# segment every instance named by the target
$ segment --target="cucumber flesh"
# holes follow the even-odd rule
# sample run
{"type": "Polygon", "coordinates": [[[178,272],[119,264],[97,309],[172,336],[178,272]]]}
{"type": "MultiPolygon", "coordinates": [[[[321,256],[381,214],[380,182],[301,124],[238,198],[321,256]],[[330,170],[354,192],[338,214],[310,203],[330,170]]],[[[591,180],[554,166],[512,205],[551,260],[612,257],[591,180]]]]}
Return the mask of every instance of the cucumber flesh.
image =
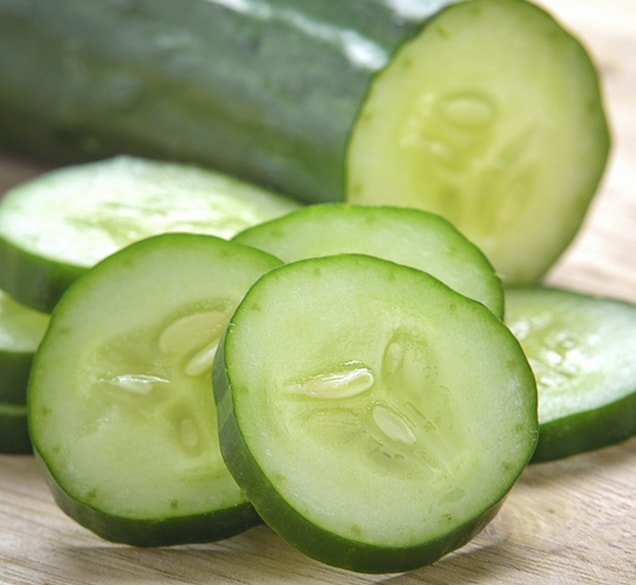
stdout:
{"type": "Polygon", "coordinates": [[[266,251],[286,262],[312,257],[344,253],[360,253],[379,257],[426,271],[457,291],[483,303],[499,316],[503,317],[503,291],[501,282],[487,258],[446,220],[439,216],[420,210],[383,206],[360,206],[345,204],[325,204],[306,207],[247,229],[234,236],[234,240],[266,251]]]}
{"type": "Polygon", "coordinates": [[[50,320],[48,315],[26,307],[17,302],[0,289],[0,403],[17,404],[25,405],[28,379],[33,356],[43,336],[50,320]]]}
{"type": "Polygon", "coordinates": [[[518,0],[477,0],[454,4],[437,14],[413,40],[406,42],[372,84],[352,132],[348,155],[347,201],[353,203],[402,205],[431,210],[448,218],[486,254],[506,283],[534,282],[548,270],[577,233],[606,166],[610,139],[596,70],[586,50],[548,14],[533,4],[518,0]]]}
{"type": "Polygon", "coordinates": [[[219,449],[211,375],[214,351],[231,313],[252,283],[262,274],[280,264],[279,260],[261,251],[212,236],[189,234],[164,234],[140,241],[101,261],[71,287],[52,313],[50,326],[35,357],[28,392],[29,425],[33,445],[58,504],[70,516],[105,539],[141,546],[154,546],[213,540],[229,536],[261,521],[226,468],[219,449]]]}
{"type": "Polygon", "coordinates": [[[249,226],[275,217],[298,207],[297,202],[228,176],[191,166],[123,156],[51,171],[10,190],[0,202],[0,286],[20,302],[49,313],[68,286],[96,262],[135,241],[164,232],[187,232],[208,234],[228,238],[249,226]]]}
{"type": "Polygon", "coordinates": [[[213,368],[221,447],[226,463],[264,521],[302,552],[325,563],[357,571],[375,573],[404,571],[431,562],[468,541],[494,516],[503,499],[532,455],[537,435],[536,390],[532,372],[517,340],[497,317],[483,305],[459,294],[424,272],[366,255],[346,254],[297,261],[268,272],[251,288],[231,319],[213,368]]]}
{"type": "Polygon", "coordinates": [[[519,287],[506,290],[506,322],[521,342],[536,376],[539,396],[539,442],[533,458],[534,462],[552,460],[595,449],[624,440],[636,432],[636,305],[622,300],[600,297],[552,287],[519,287]]]}

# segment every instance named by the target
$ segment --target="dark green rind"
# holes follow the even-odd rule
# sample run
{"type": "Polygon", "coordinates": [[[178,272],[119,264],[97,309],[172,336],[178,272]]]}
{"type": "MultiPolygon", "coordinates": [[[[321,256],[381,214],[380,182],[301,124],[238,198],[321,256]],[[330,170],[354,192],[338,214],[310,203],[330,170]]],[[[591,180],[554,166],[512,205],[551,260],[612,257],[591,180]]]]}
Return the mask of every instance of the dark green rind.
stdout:
{"type": "Polygon", "coordinates": [[[75,281],[89,269],[84,267],[55,261],[30,253],[24,249],[18,248],[0,236],[0,283],[0,288],[11,291],[11,295],[19,300],[22,304],[44,312],[51,312],[71,283],[75,281]]]}
{"type": "Polygon", "coordinates": [[[636,435],[636,386],[633,393],[622,399],[598,409],[584,412],[548,422],[539,426],[539,441],[533,457],[531,463],[551,461],[594,450],[621,442],[636,435]]]}
{"type": "Polygon", "coordinates": [[[0,453],[5,454],[25,455],[32,454],[33,452],[28,430],[27,417],[27,408],[25,404],[4,404],[0,403],[0,453]]]}
{"type": "Polygon", "coordinates": [[[188,516],[146,519],[120,517],[108,514],[76,500],[62,489],[48,467],[44,464],[36,450],[35,454],[44,478],[58,506],[71,518],[100,537],[112,542],[118,542],[138,547],[157,547],[193,543],[210,542],[230,537],[261,523],[260,518],[248,502],[212,513],[200,514],[188,516]]]}
{"type": "Polygon", "coordinates": [[[219,424],[219,431],[222,453],[227,466],[265,523],[275,531],[277,526],[285,525],[284,538],[305,555],[327,564],[358,572],[379,574],[407,571],[424,565],[431,564],[467,543],[485,527],[496,515],[504,500],[497,502],[463,525],[441,538],[412,547],[398,547],[392,548],[361,544],[320,529],[287,504],[268,480],[252,456],[244,440],[233,413],[231,390],[225,362],[223,343],[220,343],[214,370],[214,388],[219,424]],[[250,487],[258,485],[258,490],[250,487]]]}
{"type": "MultiPolygon", "coordinates": [[[[0,415],[4,414],[2,410],[3,406],[11,407],[11,405],[24,406],[27,401],[27,389],[34,355],[48,324],[48,315],[38,313],[18,303],[4,291],[0,285],[0,361],[0,415]]],[[[5,267],[0,254],[0,267],[5,267]]],[[[0,268],[0,281],[4,272],[0,268]]]]}
{"type": "Polygon", "coordinates": [[[19,405],[26,404],[26,398],[28,382],[33,358],[33,352],[11,352],[0,350],[0,404],[5,403],[19,405]]]}
{"type": "Polygon", "coordinates": [[[60,162],[93,160],[123,153],[199,163],[253,180],[307,201],[343,200],[347,142],[360,106],[375,74],[386,64],[380,60],[363,68],[348,58],[345,48],[355,35],[389,55],[418,31],[422,22],[452,0],[435,2],[417,17],[400,14],[384,0],[314,0],[300,4],[294,0],[266,0],[238,11],[208,0],[156,0],[152,2],[87,0],[80,3],[73,1],[14,0],[0,3],[0,53],[12,57],[0,60],[0,145],[60,162]]]}

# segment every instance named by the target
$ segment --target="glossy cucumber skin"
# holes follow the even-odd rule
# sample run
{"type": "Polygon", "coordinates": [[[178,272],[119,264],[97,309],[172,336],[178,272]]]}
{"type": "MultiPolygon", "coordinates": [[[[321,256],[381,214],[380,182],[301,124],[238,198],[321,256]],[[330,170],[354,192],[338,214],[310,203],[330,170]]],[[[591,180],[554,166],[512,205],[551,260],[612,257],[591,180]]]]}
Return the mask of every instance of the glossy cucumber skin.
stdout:
{"type": "Polygon", "coordinates": [[[410,5],[419,13],[409,17],[386,0],[334,2],[327,0],[313,0],[300,6],[293,0],[258,0],[233,10],[234,3],[223,0],[84,1],[0,0],[0,53],[12,57],[0,59],[0,145],[61,162],[97,159],[121,153],[198,162],[262,183],[309,202],[344,199],[346,150],[350,133],[371,82],[397,48],[420,29],[424,21],[454,0],[410,5]]]}

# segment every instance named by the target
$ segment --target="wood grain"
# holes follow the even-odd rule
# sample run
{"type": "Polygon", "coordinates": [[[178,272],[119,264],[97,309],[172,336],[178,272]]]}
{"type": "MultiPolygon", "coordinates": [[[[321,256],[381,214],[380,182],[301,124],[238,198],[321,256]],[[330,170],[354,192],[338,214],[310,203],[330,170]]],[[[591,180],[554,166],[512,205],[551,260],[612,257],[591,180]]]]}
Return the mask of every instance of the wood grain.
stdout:
{"type": "MultiPolygon", "coordinates": [[[[301,583],[307,585],[330,583],[385,583],[393,585],[545,584],[564,585],[596,584],[629,585],[636,584],[636,438],[621,444],[564,460],[529,467],[511,492],[499,516],[472,543],[435,564],[403,575],[368,576],[329,568],[303,557],[265,527],[258,527],[236,537],[215,544],[144,550],[105,543],[70,520],[55,506],[31,456],[0,456],[0,583],[56,585],[93,584],[204,584],[301,583]]],[[[615,145],[609,170],[582,232],[549,276],[548,282],[636,301],[636,272],[633,259],[636,254],[636,60],[636,30],[633,25],[636,11],[632,0],[546,0],[541,3],[581,36],[601,68],[615,145]]],[[[0,192],[44,170],[29,163],[0,157],[0,192]]]]}

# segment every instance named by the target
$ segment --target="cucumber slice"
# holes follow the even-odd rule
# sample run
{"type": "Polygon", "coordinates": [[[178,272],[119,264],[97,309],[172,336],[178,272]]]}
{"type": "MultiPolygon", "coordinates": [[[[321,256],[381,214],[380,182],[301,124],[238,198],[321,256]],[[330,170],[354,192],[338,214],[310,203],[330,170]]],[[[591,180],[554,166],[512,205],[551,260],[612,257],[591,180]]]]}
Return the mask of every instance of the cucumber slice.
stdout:
{"type": "Polygon", "coordinates": [[[190,166],[121,156],[101,161],[54,170],[12,189],[0,202],[0,286],[22,303],[49,313],[68,286],[95,263],[132,242],[164,232],[186,232],[203,233],[228,238],[247,227],[297,208],[299,203],[224,175],[190,166]]]}
{"type": "Polygon", "coordinates": [[[28,380],[33,356],[44,334],[49,322],[49,316],[20,304],[0,289],[0,403],[17,404],[25,405],[28,380]]]}
{"type": "Polygon", "coordinates": [[[37,456],[42,460],[47,480],[60,507],[70,516],[103,538],[140,546],[155,546],[225,538],[261,521],[223,463],[218,443],[215,405],[210,387],[212,363],[216,346],[230,315],[251,284],[262,274],[280,264],[279,260],[261,251],[212,236],[189,234],[164,234],[137,242],[99,263],[69,289],[52,314],[50,325],[34,360],[28,395],[30,433],[37,456]]]}
{"type": "Polygon", "coordinates": [[[503,499],[532,455],[537,436],[536,391],[533,374],[517,340],[499,319],[483,305],[460,295],[427,273],[370,256],[347,254],[296,261],[267,273],[251,288],[231,319],[214,364],[214,386],[222,453],[228,466],[264,521],[302,552],[325,563],[357,571],[374,573],[403,571],[431,562],[465,543],[493,518],[503,499]]]}
{"type": "Polygon", "coordinates": [[[0,453],[15,454],[26,454],[32,452],[27,423],[27,387],[34,354],[41,341],[49,322],[49,316],[19,304],[2,290],[0,290],[0,453]]]}
{"type": "Polygon", "coordinates": [[[348,252],[368,254],[411,266],[428,272],[459,292],[480,301],[501,317],[503,316],[503,292],[501,281],[484,254],[442,217],[420,210],[382,206],[360,206],[341,204],[325,204],[301,208],[286,215],[252,227],[236,235],[233,240],[260,248],[287,262],[315,256],[322,256],[348,252]]]}
{"type": "Polygon", "coordinates": [[[539,440],[533,462],[558,459],[621,441],[636,433],[636,305],[622,300],[600,297],[553,287],[514,287],[506,291],[506,321],[521,343],[536,375],[539,395],[539,440]]]}
{"type": "Polygon", "coordinates": [[[28,431],[27,418],[27,408],[26,404],[0,403],[0,453],[5,454],[32,454],[32,447],[28,431]]]}
{"type": "Polygon", "coordinates": [[[455,3],[436,15],[412,41],[406,43],[374,81],[352,132],[348,154],[347,201],[354,203],[403,205],[431,210],[450,219],[466,236],[484,251],[506,283],[527,283],[537,280],[554,263],[576,234],[605,169],[610,141],[596,70],[583,46],[548,14],[530,2],[513,0],[483,0],[455,3]]]}

